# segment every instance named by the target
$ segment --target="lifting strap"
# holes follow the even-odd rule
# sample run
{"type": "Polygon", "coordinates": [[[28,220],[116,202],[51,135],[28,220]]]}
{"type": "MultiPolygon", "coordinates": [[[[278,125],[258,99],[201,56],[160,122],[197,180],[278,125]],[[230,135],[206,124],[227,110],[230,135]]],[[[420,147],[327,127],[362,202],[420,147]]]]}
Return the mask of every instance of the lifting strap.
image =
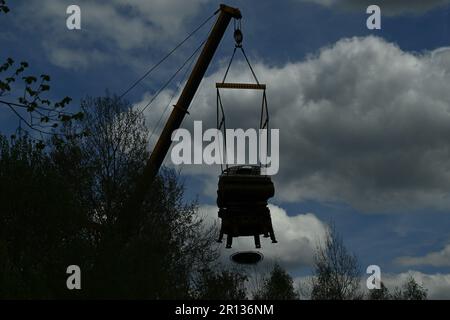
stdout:
{"type": "MultiPolygon", "coordinates": [[[[228,165],[226,153],[226,127],[225,114],[219,89],[238,89],[261,90],[263,91],[260,120],[259,129],[269,129],[269,117],[266,93],[266,85],[260,83],[248,58],[242,45],[243,36],[241,30],[241,21],[239,18],[237,26],[235,21],[235,31],[234,29],[235,46],[222,81],[223,82],[216,83],[217,97],[216,102],[217,106],[216,111],[216,121],[217,129],[223,132],[225,153],[222,158],[222,153],[220,157],[225,161],[221,161],[221,170],[224,172],[222,162],[225,162],[226,168],[228,170],[228,165]],[[225,82],[235,55],[238,49],[241,51],[249,68],[256,83],[235,83],[225,82]]],[[[267,135],[266,145],[268,149],[269,135],[267,135]]],[[[259,163],[260,167],[261,163],[259,163]]]]}

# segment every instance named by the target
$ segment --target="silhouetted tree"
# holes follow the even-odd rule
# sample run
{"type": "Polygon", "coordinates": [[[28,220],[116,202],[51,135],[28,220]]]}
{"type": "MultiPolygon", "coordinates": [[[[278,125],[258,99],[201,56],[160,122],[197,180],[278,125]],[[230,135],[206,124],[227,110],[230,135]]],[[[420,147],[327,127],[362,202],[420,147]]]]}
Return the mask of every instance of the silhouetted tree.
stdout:
{"type": "Polygon", "coordinates": [[[342,239],[337,233],[333,227],[329,227],[324,244],[318,247],[315,257],[313,272],[312,283],[311,299],[316,300],[340,300],[361,299],[362,295],[359,289],[360,277],[360,270],[356,256],[348,252],[347,248],[345,247],[342,239]]]}
{"type": "Polygon", "coordinates": [[[192,294],[193,297],[197,299],[208,299],[231,300],[243,300],[247,299],[246,289],[245,285],[248,279],[247,275],[235,270],[223,270],[215,271],[208,268],[201,271],[196,278],[192,294]]]}
{"type": "Polygon", "coordinates": [[[46,148],[39,147],[36,142],[26,134],[10,139],[0,137],[0,275],[8,274],[8,278],[0,277],[0,297],[37,298],[87,297],[96,298],[189,298],[194,276],[217,258],[213,229],[204,229],[201,219],[196,215],[196,203],[186,203],[183,199],[184,188],[175,172],[163,168],[155,182],[142,207],[144,214],[134,235],[126,240],[117,237],[117,213],[130,194],[135,177],[140,174],[144,161],[148,156],[145,138],[147,134],[141,114],[133,111],[130,105],[112,97],[85,100],[82,106],[87,115],[77,123],[69,122],[61,129],[63,134],[55,136],[46,148]],[[69,291],[65,286],[67,265],[78,264],[82,271],[83,291],[69,291]],[[71,135],[79,129],[83,129],[89,134],[71,135]]]}
{"type": "Polygon", "coordinates": [[[292,278],[279,264],[275,264],[273,268],[270,273],[263,281],[262,287],[254,294],[254,299],[259,300],[292,300],[300,298],[294,287],[292,278]]]}
{"type": "Polygon", "coordinates": [[[392,300],[427,300],[427,291],[424,287],[417,283],[415,279],[410,275],[403,284],[401,288],[396,288],[392,296],[392,300]]]}
{"type": "MultiPolygon", "coordinates": [[[[193,275],[217,258],[213,229],[204,229],[201,219],[196,215],[196,203],[186,204],[183,200],[184,187],[179,183],[177,174],[170,170],[162,169],[141,209],[144,213],[138,223],[139,229],[134,231],[129,239],[120,238],[117,232],[121,227],[117,218],[134,189],[135,180],[141,173],[149,153],[147,149],[147,141],[148,133],[142,113],[133,110],[129,104],[115,97],[107,96],[98,98],[87,98],[80,105],[85,116],[82,122],[67,125],[64,129],[65,136],[72,137],[71,130],[87,132],[85,136],[68,139],[61,146],[61,142],[56,140],[58,158],[65,162],[75,150],[79,150],[83,164],[89,173],[89,181],[82,198],[88,201],[93,225],[97,231],[97,251],[98,255],[88,276],[92,284],[89,288],[94,296],[153,298],[188,298],[193,275]]],[[[64,171],[77,176],[77,171],[71,170],[72,164],[64,164],[64,171]]],[[[126,212],[130,215],[136,215],[136,212],[126,212]]]]}
{"type": "MultiPolygon", "coordinates": [[[[25,128],[19,127],[15,134],[11,135],[10,139],[0,135],[0,293],[1,297],[19,298],[39,296],[43,298],[55,295],[59,296],[67,291],[61,283],[66,268],[74,258],[83,259],[88,252],[89,242],[85,235],[87,218],[86,213],[74,199],[64,177],[59,174],[57,168],[45,150],[45,134],[53,134],[58,126],[82,119],[82,112],[71,113],[64,110],[71,100],[68,96],[57,102],[52,102],[44,96],[50,91],[50,76],[45,74],[38,76],[30,74],[28,70],[29,66],[24,60],[18,64],[9,57],[0,67],[0,98],[13,96],[15,100],[1,100],[0,105],[7,108],[16,115],[25,128]],[[27,130],[40,135],[30,135],[27,130]]],[[[0,0],[0,13],[8,13],[9,9],[4,0],[0,0]]]]}
{"type": "Polygon", "coordinates": [[[5,293],[11,292],[14,297],[49,297],[67,292],[65,285],[65,273],[66,267],[76,260],[81,261],[85,260],[88,253],[89,240],[86,236],[88,218],[85,211],[73,197],[71,190],[66,183],[65,177],[59,174],[47,153],[26,135],[9,140],[0,135],[0,247],[3,263],[3,268],[9,269],[8,276],[8,289],[3,282],[0,286],[5,293]]]}
{"type": "Polygon", "coordinates": [[[384,284],[382,281],[380,284],[380,289],[371,289],[367,297],[370,300],[388,300],[392,299],[392,297],[388,289],[384,284]]]}
{"type": "Polygon", "coordinates": [[[4,0],[0,0],[0,12],[7,13],[11,10],[9,8],[6,4],[6,1],[4,0]]]}

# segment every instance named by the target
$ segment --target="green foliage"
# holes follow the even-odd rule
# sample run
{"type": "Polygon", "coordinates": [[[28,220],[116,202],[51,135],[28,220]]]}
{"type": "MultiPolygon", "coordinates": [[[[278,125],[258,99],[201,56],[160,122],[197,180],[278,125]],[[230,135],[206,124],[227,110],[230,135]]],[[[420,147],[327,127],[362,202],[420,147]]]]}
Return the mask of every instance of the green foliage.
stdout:
{"type": "Polygon", "coordinates": [[[53,134],[51,130],[57,128],[61,123],[63,124],[74,121],[79,121],[83,118],[81,112],[73,114],[64,110],[69,104],[73,100],[69,97],[65,97],[58,102],[52,102],[43,96],[51,89],[50,83],[50,75],[42,74],[38,77],[33,75],[25,74],[29,66],[27,62],[21,61],[19,65],[15,65],[15,61],[11,58],[7,58],[5,62],[0,67],[0,74],[5,73],[6,75],[0,79],[0,97],[9,94],[22,90],[17,82],[23,81],[23,94],[17,98],[18,103],[11,101],[0,101],[1,105],[8,107],[26,124],[29,129],[42,133],[53,134]],[[22,109],[29,113],[29,117],[24,117],[20,112],[22,109]],[[16,83],[17,89],[12,85],[16,83]]]}

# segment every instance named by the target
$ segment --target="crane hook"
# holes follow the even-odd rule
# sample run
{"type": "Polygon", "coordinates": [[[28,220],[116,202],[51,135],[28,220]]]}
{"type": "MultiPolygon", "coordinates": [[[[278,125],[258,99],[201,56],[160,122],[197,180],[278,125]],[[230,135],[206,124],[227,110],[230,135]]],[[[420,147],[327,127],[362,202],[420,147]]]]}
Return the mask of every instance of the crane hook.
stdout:
{"type": "Polygon", "coordinates": [[[242,31],[241,30],[241,19],[238,19],[234,21],[234,38],[236,43],[236,47],[242,47],[243,35],[242,31]]]}

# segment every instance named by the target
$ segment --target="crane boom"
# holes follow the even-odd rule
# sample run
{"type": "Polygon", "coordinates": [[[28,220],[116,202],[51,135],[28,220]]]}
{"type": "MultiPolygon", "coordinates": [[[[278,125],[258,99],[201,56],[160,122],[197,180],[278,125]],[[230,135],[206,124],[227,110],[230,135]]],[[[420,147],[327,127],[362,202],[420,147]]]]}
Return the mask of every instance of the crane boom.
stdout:
{"type": "Polygon", "coordinates": [[[142,175],[138,180],[135,189],[130,198],[119,215],[119,225],[123,232],[128,233],[136,227],[135,223],[139,220],[137,216],[140,212],[140,208],[170,148],[172,133],[179,128],[181,124],[204,75],[232,18],[239,19],[242,17],[239,9],[231,7],[221,4],[217,12],[219,15],[215,23],[191,73],[176,104],[175,104],[170,116],[144,168],[142,175]]]}

